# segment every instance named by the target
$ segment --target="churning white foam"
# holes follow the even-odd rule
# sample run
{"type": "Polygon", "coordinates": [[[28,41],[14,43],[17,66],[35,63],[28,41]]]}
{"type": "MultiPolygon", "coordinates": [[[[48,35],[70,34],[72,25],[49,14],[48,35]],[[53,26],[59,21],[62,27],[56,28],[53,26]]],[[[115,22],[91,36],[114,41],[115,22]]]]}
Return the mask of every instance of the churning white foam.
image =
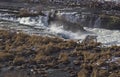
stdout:
{"type": "Polygon", "coordinates": [[[120,47],[120,30],[109,30],[105,29],[93,28],[84,28],[88,31],[91,31],[98,36],[97,39],[98,41],[103,43],[105,45],[119,45],[120,47]]]}
{"type": "Polygon", "coordinates": [[[76,39],[80,38],[78,33],[74,33],[70,31],[65,31],[62,26],[59,27],[55,25],[52,25],[50,28],[51,32],[60,36],[66,39],[76,39]]]}
{"type": "Polygon", "coordinates": [[[14,22],[19,22],[17,23],[26,25],[35,26],[48,26],[47,19],[48,21],[48,18],[44,16],[28,17],[17,17],[14,15],[13,15],[6,13],[2,14],[4,13],[0,13],[0,19],[14,22]]]}
{"type": "Polygon", "coordinates": [[[88,35],[96,35],[88,32],[81,32],[83,31],[75,32],[75,33],[71,31],[68,31],[64,30],[63,26],[62,25],[58,27],[57,24],[52,24],[49,29],[50,29],[51,32],[60,36],[66,39],[73,39],[77,40],[75,39],[79,40],[77,39],[81,40],[86,39],[84,38],[88,35]]]}
{"type": "Polygon", "coordinates": [[[44,26],[49,25],[45,22],[47,22],[47,17],[39,16],[35,17],[26,17],[18,18],[18,22],[21,24],[29,25],[34,26],[44,26]]]}
{"type": "Polygon", "coordinates": [[[82,33],[78,32],[74,33],[73,32],[64,30],[62,26],[58,27],[57,25],[56,27],[56,24],[52,25],[50,28],[51,32],[54,32],[54,34],[58,34],[60,36],[64,38],[70,39],[74,39],[81,40],[86,39],[84,38],[88,35],[95,36],[97,36],[97,41],[103,43],[104,47],[105,46],[117,45],[120,46],[120,31],[118,30],[111,30],[96,28],[89,28],[85,27],[85,30],[89,32],[80,32],[82,33]]]}

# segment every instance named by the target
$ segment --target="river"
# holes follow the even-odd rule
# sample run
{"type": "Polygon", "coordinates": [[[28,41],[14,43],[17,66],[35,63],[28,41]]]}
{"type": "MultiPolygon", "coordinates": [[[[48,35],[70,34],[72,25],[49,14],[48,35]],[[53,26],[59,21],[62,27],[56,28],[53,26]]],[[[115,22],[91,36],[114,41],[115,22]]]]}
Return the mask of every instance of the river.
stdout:
{"type": "MultiPolygon", "coordinates": [[[[103,43],[103,45],[108,45],[106,46],[113,45],[120,45],[120,39],[119,41],[120,35],[120,30],[111,30],[99,28],[100,26],[100,22],[101,22],[99,18],[96,20],[94,24],[90,24],[95,27],[92,28],[86,27],[83,28],[88,32],[81,32],[83,31],[77,32],[73,32],[69,30],[65,30],[62,26],[64,25],[62,25],[58,27],[57,25],[61,25],[59,24],[54,24],[51,26],[49,26],[47,21],[48,19],[48,18],[43,16],[27,17],[15,17],[14,14],[1,12],[0,15],[0,28],[3,29],[12,29],[24,32],[31,35],[35,34],[38,35],[52,36],[56,36],[67,39],[79,40],[83,40],[87,35],[97,36],[97,41],[103,43]]],[[[80,15],[79,13],[75,12],[71,12],[67,11],[69,12],[60,12],[59,15],[61,15],[65,17],[66,19],[67,20],[71,22],[77,22],[80,18],[80,15]]],[[[82,15],[81,21],[85,21],[84,20],[85,15],[82,15]]]]}

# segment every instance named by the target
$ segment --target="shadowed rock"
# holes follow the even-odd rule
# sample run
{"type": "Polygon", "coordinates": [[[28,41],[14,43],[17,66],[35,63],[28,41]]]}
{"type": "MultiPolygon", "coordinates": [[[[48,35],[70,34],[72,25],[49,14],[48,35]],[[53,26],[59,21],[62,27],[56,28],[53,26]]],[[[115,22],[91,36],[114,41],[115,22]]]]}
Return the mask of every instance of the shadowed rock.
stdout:
{"type": "Polygon", "coordinates": [[[21,17],[32,17],[40,15],[43,16],[47,16],[43,13],[41,12],[43,11],[39,11],[28,9],[22,8],[21,10],[20,8],[19,14],[16,16],[21,17]],[[31,13],[31,11],[32,11],[32,12],[31,13]]]}
{"type": "Polygon", "coordinates": [[[95,42],[97,43],[97,36],[87,35],[86,38],[81,42],[83,43],[87,43],[85,44],[92,42],[90,41],[95,42]]]}

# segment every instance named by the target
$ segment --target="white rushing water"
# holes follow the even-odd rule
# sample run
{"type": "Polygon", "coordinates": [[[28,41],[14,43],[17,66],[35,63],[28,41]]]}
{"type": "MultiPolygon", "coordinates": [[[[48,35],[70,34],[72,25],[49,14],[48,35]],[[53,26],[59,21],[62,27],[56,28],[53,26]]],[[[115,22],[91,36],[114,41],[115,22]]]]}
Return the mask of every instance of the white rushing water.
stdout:
{"type": "Polygon", "coordinates": [[[105,29],[93,28],[94,29],[90,28],[86,28],[87,31],[91,31],[92,32],[98,36],[97,39],[100,43],[101,42],[106,45],[119,45],[120,47],[120,30],[109,30],[105,29]]]}
{"type": "MultiPolygon", "coordinates": [[[[81,39],[81,40],[85,38],[88,35],[93,35],[98,36],[97,39],[98,41],[103,43],[103,44],[108,46],[109,45],[120,45],[120,30],[109,30],[105,29],[93,28],[89,28],[85,27],[85,30],[88,32],[76,32],[76,33],[69,31],[64,30],[62,26],[62,24],[60,27],[56,26],[58,24],[54,24],[49,27],[48,26],[47,19],[48,21],[47,17],[38,16],[36,17],[26,17],[20,18],[10,17],[9,14],[0,14],[0,19],[15,22],[17,22],[13,24],[15,24],[15,25],[11,24],[13,25],[10,24],[8,24],[12,22],[8,22],[7,26],[12,28],[14,27],[15,29],[19,29],[19,28],[25,32],[29,33],[29,34],[33,33],[34,34],[41,34],[45,35],[45,34],[49,35],[53,35],[62,37],[68,39],[81,39]],[[27,25],[29,27],[23,27],[27,25]],[[44,31],[42,30],[41,29],[41,28],[45,30],[44,31]],[[36,29],[40,29],[41,30],[36,30],[36,29]],[[21,23],[22,25],[22,26],[20,25],[21,23]],[[17,23],[18,25],[16,25],[17,23]]],[[[2,23],[5,21],[1,21],[0,23],[0,27],[6,26],[2,23]]],[[[72,17],[73,19],[74,13],[70,13],[73,14],[71,17],[69,17],[67,18],[73,21],[72,17]]],[[[68,16],[67,14],[66,17],[68,16]]],[[[96,23],[95,25],[97,25],[96,23]]]]}
{"type": "Polygon", "coordinates": [[[97,36],[97,40],[98,42],[102,42],[105,46],[118,45],[120,46],[120,31],[118,30],[111,30],[96,28],[89,28],[85,27],[85,30],[89,32],[84,33],[84,32],[79,33],[79,32],[74,33],[70,31],[65,31],[62,27],[61,25],[61,27],[57,27],[54,25],[50,28],[51,30],[51,31],[55,33],[60,34],[65,38],[74,39],[82,39],[80,40],[86,39],[84,38],[88,35],[95,36],[97,36]]]}

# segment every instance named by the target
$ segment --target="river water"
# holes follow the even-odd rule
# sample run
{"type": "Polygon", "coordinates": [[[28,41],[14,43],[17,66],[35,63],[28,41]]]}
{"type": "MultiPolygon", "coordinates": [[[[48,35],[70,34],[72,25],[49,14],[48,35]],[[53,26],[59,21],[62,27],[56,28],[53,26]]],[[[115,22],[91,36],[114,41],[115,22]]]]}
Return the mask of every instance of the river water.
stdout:
{"type": "MultiPolygon", "coordinates": [[[[106,46],[115,45],[120,45],[120,30],[111,30],[103,29],[99,28],[100,24],[100,19],[98,18],[93,26],[96,26],[93,28],[84,27],[84,30],[85,28],[86,32],[74,32],[67,30],[66,31],[63,27],[63,25],[59,26],[60,27],[56,26],[59,24],[53,24],[50,26],[49,26],[47,21],[48,19],[48,17],[41,16],[31,17],[24,17],[18,18],[20,17],[15,17],[14,14],[4,13],[1,12],[0,15],[0,28],[3,29],[12,29],[24,32],[31,35],[35,34],[37,35],[52,36],[56,36],[67,39],[75,39],[80,40],[84,39],[87,35],[97,36],[98,43],[99,42],[103,43],[103,45],[108,45],[106,46]]],[[[66,12],[62,13],[61,11],[60,15],[62,15],[68,20],[72,22],[77,22],[78,18],[78,14],[77,16],[76,12],[66,12]]]]}

